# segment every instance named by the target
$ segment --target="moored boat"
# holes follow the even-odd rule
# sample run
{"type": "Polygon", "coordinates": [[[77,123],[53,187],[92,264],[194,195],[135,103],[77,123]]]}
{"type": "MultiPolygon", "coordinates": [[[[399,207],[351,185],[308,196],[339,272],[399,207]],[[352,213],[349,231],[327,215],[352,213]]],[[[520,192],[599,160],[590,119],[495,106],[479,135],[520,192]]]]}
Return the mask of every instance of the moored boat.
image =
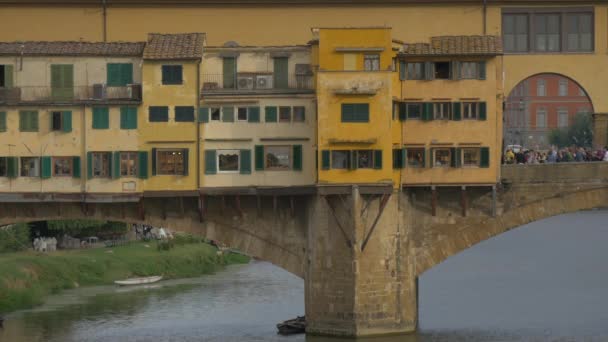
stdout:
{"type": "Polygon", "coordinates": [[[277,324],[278,334],[285,335],[298,334],[305,333],[306,323],[305,316],[298,316],[297,318],[285,321],[282,323],[277,324]]]}
{"type": "Polygon", "coordinates": [[[154,283],[159,281],[164,277],[160,276],[151,276],[149,277],[145,277],[131,278],[123,280],[120,280],[114,281],[115,284],[123,286],[130,285],[134,285],[149,284],[154,283]]]}

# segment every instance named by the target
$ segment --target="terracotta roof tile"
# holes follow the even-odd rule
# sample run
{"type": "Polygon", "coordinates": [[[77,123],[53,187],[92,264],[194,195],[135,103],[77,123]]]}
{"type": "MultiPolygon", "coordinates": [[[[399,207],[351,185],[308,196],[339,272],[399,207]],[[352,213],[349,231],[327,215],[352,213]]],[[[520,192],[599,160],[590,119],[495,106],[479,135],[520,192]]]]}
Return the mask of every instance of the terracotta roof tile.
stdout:
{"type": "Polygon", "coordinates": [[[168,60],[175,59],[198,59],[202,58],[203,46],[205,36],[204,33],[163,34],[155,33],[148,34],[148,40],[143,55],[144,59],[168,60]]]}
{"type": "Polygon", "coordinates": [[[143,52],[145,43],[143,42],[111,42],[107,43],[99,42],[56,41],[25,41],[21,42],[17,41],[15,42],[0,42],[0,55],[12,55],[39,56],[141,56],[143,52]]]}
{"type": "Polygon", "coordinates": [[[498,55],[503,53],[502,43],[500,37],[496,36],[438,36],[431,38],[431,43],[403,43],[403,51],[398,54],[405,56],[439,56],[444,55],[448,56],[461,55],[498,55]]]}

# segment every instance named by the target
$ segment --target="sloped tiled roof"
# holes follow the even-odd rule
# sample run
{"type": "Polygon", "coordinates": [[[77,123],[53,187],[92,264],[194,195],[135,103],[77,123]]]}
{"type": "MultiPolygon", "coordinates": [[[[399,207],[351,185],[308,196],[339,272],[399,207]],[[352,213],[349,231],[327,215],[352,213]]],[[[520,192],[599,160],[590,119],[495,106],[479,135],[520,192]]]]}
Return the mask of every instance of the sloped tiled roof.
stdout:
{"type": "Polygon", "coordinates": [[[499,55],[503,53],[502,43],[500,37],[496,36],[442,36],[432,37],[430,43],[403,43],[403,51],[398,54],[405,56],[439,56],[443,55],[447,56],[468,55],[499,55]]]}
{"type": "Polygon", "coordinates": [[[188,59],[198,59],[202,58],[203,46],[205,36],[204,33],[163,34],[157,33],[152,33],[148,35],[148,40],[143,55],[144,59],[161,60],[168,60],[175,59],[179,60],[188,59]]]}
{"type": "Polygon", "coordinates": [[[141,42],[88,42],[66,41],[25,41],[23,42],[0,42],[0,55],[14,55],[37,56],[141,56],[143,52],[145,43],[141,42]]]}

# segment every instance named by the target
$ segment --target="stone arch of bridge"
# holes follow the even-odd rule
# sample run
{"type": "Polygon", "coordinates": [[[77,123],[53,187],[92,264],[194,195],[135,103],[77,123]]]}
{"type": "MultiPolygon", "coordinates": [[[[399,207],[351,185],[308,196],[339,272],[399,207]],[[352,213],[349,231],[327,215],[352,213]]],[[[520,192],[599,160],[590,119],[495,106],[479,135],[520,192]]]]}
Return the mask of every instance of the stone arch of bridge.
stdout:
{"type": "MultiPolygon", "coordinates": [[[[511,230],[523,227],[530,223],[558,215],[596,209],[608,208],[608,185],[598,185],[600,186],[564,193],[559,193],[532,201],[522,205],[510,208],[494,218],[490,217],[484,217],[462,218],[456,225],[455,229],[451,229],[445,234],[446,230],[436,226],[425,227],[426,235],[431,237],[417,246],[415,252],[415,272],[418,277],[427,270],[442,262],[448,258],[477,244],[511,230]],[[434,234],[434,231],[442,231],[442,234],[434,234]]],[[[513,194],[517,197],[521,194],[513,194]]]]}
{"type": "Polygon", "coordinates": [[[201,222],[198,213],[186,210],[183,214],[164,214],[159,211],[146,209],[145,218],[138,217],[136,203],[102,204],[94,212],[83,210],[81,203],[53,203],[0,203],[0,225],[52,220],[98,220],[148,224],[157,227],[164,227],[176,232],[189,233],[212,239],[260,260],[267,261],[300,277],[304,276],[303,264],[306,242],[306,228],[301,220],[295,219],[288,215],[280,215],[276,217],[258,217],[255,212],[246,210],[238,213],[228,208],[222,212],[214,210],[201,222]],[[127,210],[116,210],[119,205],[125,206],[127,210]]]}

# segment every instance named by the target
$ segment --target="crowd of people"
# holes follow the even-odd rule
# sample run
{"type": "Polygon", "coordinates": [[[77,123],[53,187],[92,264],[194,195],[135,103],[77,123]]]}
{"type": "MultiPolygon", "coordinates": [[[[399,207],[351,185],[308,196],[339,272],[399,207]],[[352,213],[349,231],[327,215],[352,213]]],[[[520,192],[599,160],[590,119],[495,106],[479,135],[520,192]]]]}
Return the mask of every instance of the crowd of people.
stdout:
{"type": "Polygon", "coordinates": [[[507,149],[503,156],[503,164],[533,164],[550,163],[573,162],[583,162],[608,161],[608,146],[594,150],[587,148],[572,146],[572,147],[557,149],[559,148],[552,148],[547,151],[540,151],[520,149],[517,152],[512,149],[507,149]]]}

